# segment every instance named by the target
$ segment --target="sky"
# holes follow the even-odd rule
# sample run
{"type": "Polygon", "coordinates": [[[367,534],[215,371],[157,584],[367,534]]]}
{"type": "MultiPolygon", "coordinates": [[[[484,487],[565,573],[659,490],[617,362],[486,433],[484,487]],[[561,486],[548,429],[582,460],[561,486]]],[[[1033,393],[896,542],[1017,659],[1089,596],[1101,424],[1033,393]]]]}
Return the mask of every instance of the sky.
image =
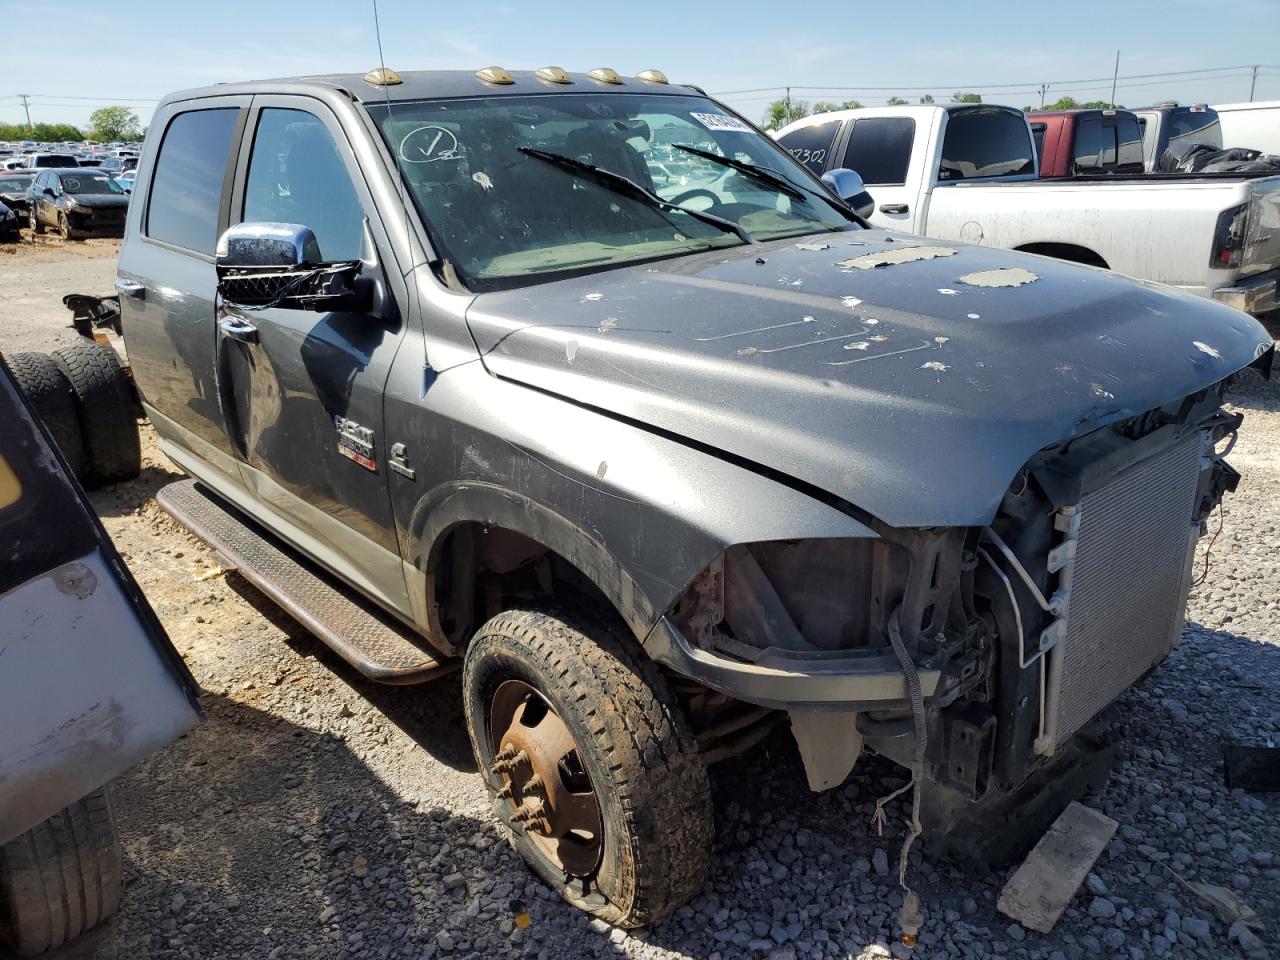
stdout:
{"type": "MultiPolygon", "coordinates": [[[[980,91],[987,102],[1039,105],[1039,84],[1048,83],[1047,101],[1069,94],[1077,100],[1108,99],[1117,48],[1121,51],[1117,101],[1133,107],[1163,100],[1217,103],[1248,100],[1252,64],[1259,64],[1254,99],[1280,101],[1280,0],[1124,0],[1041,3],[960,0],[810,5],[743,0],[731,3],[652,0],[643,4],[447,3],[378,0],[386,65],[394,69],[477,69],[494,63],[515,70],[554,64],[576,72],[607,65],[626,75],[651,67],[663,70],[673,81],[697,84],[757,121],[784,86],[857,88],[791,91],[793,99],[881,103],[895,94],[914,100],[927,91],[943,102],[957,89],[980,91]],[[1148,77],[1177,71],[1199,71],[1180,77],[1148,77]]],[[[213,0],[133,0],[126,4],[58,0],[36,43],[22,43],[23,29],[12,31],[0,54],[0,122],[23,122],[20,94],[31,94],[31,120],[86,125],[93,108],[118,103],[132,107],[146,124],[157,100],[169,91],[225,81],[331,72],[364,72],[379,64],[371,0],[213,0]]],[[[0,23],[26,24],[39,0],[0,0],[0,23]]]]}

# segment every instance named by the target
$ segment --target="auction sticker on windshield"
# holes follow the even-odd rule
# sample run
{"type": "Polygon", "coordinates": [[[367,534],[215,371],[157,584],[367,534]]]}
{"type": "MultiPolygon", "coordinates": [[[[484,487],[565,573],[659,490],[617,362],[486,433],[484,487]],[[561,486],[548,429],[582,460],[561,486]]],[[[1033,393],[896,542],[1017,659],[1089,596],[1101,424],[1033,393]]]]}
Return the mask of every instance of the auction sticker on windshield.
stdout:
{"type": "Polygon", "coordinates": [[[701,113],[693,112],[691,116],[709,130],[752,132],[752,128],[740,119],[728,115],[720,114],[701,113]]]}

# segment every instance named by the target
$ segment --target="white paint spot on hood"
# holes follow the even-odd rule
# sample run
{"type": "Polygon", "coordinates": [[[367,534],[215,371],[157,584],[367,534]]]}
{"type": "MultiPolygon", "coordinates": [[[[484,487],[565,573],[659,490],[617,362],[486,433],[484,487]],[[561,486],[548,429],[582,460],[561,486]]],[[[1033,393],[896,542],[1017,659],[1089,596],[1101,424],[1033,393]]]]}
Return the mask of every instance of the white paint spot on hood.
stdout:
{"type": "Polygon", "coordinates": [[[841,299],[843,304],[851,309],[855,309],[863,303],[862,299],[852,296],[843,296],[841,299]]]}
{"type": "Polygon", "coordinates": [[[1221,353],[1216,349],[1200,341],[1193,341],[1193,345],[1201,352],[1215,359],[1222,359],[1221,353]]]}
{"type": "Polygon", "coordinates": [[[1096,396],[1103,399],[1114,399],[1114,394],[1103,388],[1101,384],[1097,383],[1091,383],[1090,386],[1093,393],[1096,396]]]}
{"type": "Polygon", "coordinates": [[[905,246],[839,261],[837,265],[844,268],[865,270],[890,266],[917,261],[928,260],[956,255],[956,249],[938,246],[905,246]]]}
{"type": "Polygon", "coordinates": [[[950,296],[954,296],[959,295],[959,291],[951,288],[938,288],[938,293],[943,295],[950,296]]]}
{"type": "Polygon", "coordinates": [[[576,339],[570,340],[565,343],[565,353],[567,362],[571,364],[574,362],[578,347],[578,343],[576,339]]]}
{"type": "Polygon", "coordinates": [[[932,370],[932,371],[943,372],[949,370],[949,365],[938,361],[927,361],[920,365],[919,369],[932,370]]]}
{"type": "Polygon", "coordinates": [[[601,321],[598,327],[598,332],[602,334],[607,334],[618,326],[618,318],[610,316],[601,321]]]}
{"type": "Polygon", "coordinates": [[[844,344],[842,349],[849,350],[867,350],[870,346],[870,341],[858,341],[844,344]]]}
{"type": "Polygon", "coordinates": [[[585,302],[595,302],[603,299],[603,294],[598,292],[592,292],[583,296],[582,301],[585,302]]]}
{"type": "Polygon", "coordinates": [[[967,274],[959,278],[960,282],[972,286],[992,288],[1005,287],[1015,287],[1035,282],[1040,277],[1023,268],[1000,268],[967,274]]]}
{"type": "Polygon", "coordinates": [[[980,319],[980,314],[974,313],[967,314],[968,319],[975,320],[980,319]]]}
{"type": "Polygon", "coordinates": [[[804,242],[795,244],[796,249],[806,251],[812,251],[819,252],[829,249],[830,245],[822,242],[804,242]]]}

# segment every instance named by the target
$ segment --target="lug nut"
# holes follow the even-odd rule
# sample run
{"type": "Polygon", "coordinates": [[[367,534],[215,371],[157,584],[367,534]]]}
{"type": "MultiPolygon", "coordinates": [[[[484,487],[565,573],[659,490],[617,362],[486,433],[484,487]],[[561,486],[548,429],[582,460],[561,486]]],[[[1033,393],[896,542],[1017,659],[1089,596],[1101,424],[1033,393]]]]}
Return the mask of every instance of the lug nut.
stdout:
{"type": "Polygon", "coordinates": [[[529,798],[512,814],[512,821],[518,823],[526,823],[544,818],[544,809],[542,801],[535,798],[529,798]]]}
{"type": "Polygon", "coordinates": [[[496,798],[500,800],[506,800],[511,798],[513,793],[513,785],[509,780],[499,788],[496,794],[496,798]]]}
{"type": "Polygon", "coordinates": [[[542,779],[538,774],[534,773],[527,779],[522,787],[522,793],[528,794],[541,791],[544,785],[542,779]]]}
{"type": "Polygon", "coordinates": [[[513,748],[509,747],[497,755],[491,769],[495,775],[512,772],[528,759],[527,753],[522,750],[516,752],[513,748]]]}

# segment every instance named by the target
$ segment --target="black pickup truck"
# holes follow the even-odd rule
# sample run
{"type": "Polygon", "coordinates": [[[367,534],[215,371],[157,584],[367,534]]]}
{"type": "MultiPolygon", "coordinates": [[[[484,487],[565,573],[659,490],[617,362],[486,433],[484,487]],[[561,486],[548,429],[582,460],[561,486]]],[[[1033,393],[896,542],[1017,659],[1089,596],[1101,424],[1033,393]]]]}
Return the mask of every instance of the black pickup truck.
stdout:
{"type": "Polygon", "coordinates": [[[865,748],[912,768],[927,831],[964,830],[975,811],[1009,810],[1032,784],[1065,783],[1091,720],[1165,655],[1179,636],[1199,525],[1237,478],[1217,452],[1241,421],[1220,406],[1227,381],[1250,365],[1269,370],[1273,344],[1254,319],[1220,305],[1054,260],[871,229],[847,203],[863,189],[845,170],[819,180],[750,123],[695,88],[670,84],[659,72],[570,74],[552,67],[530,72],[388,72],[231,84],[174,94],[160,104],[141,161],[118,268],[123,330],[137,385],[167,455],[192,477],[161,492],[161,503],[364,674],[387,683],[417,684],[460,664],[469,734],[498,816],[531,866],[570,901],[614,924],[637,925],[666,914],[700,889],[710,855],[712,812],[705,765],[742,752],[785,718],[815,791],[842,783],[865,748]]]}

